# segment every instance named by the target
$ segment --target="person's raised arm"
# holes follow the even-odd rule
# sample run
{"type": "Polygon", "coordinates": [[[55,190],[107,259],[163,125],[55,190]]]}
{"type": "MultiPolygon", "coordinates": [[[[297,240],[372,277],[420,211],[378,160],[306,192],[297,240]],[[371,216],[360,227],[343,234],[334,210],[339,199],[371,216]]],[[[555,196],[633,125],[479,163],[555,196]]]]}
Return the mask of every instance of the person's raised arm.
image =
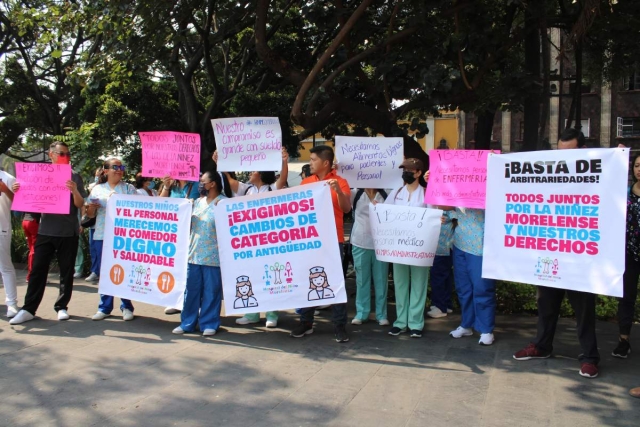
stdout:
{"type": "Polygon", "coordinates": [[[287,184],[288,176],[288,164],[289,156],[287,151],[283,146],[282,151],[282,161],[281,172],[280,176],[276,182],[276,189],[280,189],[284,188],[287,184]]]}
{"type": "Polygon", "coordinates": [[[346,185],[343,189],[337,179],[331,179],[327,181],[333,191],[335,191],[338,199],[338,204],[340,209],[343,213],[347,213],[351,211],[350,192],[348,185],[346,185]]]}

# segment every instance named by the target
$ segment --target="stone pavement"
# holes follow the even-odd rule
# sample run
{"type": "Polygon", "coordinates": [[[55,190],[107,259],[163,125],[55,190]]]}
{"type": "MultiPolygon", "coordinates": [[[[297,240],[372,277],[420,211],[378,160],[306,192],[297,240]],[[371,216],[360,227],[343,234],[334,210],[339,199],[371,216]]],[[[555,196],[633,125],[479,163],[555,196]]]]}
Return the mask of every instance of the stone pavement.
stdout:
{"type": "MultiPolygon", "coordinates": [[[[90,320],[98,305],[97,286],[78,280],[70,308],[71,320],[57,322],[52,306],[58,288],[49,285],[36,319],[23,325],[9,326],[1,305],[0,334],[0,426],[10,426],[372,426],[640,426],[640,400],[627,396],[628,388],[640,385],[640,354],[632,354],[628,360],[616,360],[609,355],[616,342],[616,324],[598,322],[598,336],[602,355],[601,376],[593,381],[578,376],[578,348],[573,321],[562,319],[556,338],[555,358],[518,363],[510,355],[525,345],[535,332],[535,318],[524,316],[498,316],[495,343],[492,347],[479,347],[476,337],[454,340],[446,335],[459,324],[459,315],[427,320],[424,338],[393,337],[375,322],[348,328],[352,341],[343,345],[334,342],[329,311],[318,316],[316,332],[302,339],[290,338],[288,332],[298,321],[292,311],[282,314],[278,329],[235,326],[233,318],[223,318],[223,330],[216,336],[206,339],[198,335],[173,336],[170,331],[178,325],[179,317],[164,315],[162,308],[137,303],[135,321],[125,323],[119,315],[97,323],[90,320]]],[[[640,349],[640,336],[636,327],[631,341],[640,349]]],[[[19,296],[24,297],[26,286],[19,286],[19,296]]],[[[24,272],[19,272],[20,283],[24,283],[24,272]]]]}

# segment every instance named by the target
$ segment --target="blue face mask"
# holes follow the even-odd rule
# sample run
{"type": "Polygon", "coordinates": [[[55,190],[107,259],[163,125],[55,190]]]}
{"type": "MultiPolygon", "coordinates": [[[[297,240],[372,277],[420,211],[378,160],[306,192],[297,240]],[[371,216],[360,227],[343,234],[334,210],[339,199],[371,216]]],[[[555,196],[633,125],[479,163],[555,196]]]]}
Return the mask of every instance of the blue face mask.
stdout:
{"type": "Polygon", "coordinates": [[[151,181],[148,186],[148,189],[153,190],[155,187],[155,181],[151,181]]]}
{"type": "Polygon", "coordinates": [[[200,195],[202,196],[206,196],[208,195],[208,191],[209,190],[205,189],[205,184],[201,183],[199,183],[198,186],[198,190],[200,195]]]}

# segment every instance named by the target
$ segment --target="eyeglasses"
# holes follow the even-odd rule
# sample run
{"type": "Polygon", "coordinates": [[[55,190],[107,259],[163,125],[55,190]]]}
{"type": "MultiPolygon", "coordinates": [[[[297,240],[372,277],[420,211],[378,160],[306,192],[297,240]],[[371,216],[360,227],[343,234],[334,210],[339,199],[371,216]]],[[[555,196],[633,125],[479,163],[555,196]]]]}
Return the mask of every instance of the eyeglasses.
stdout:
{"type": "Polygon", "coordinates": [[[124,172],[126,168],[124,165],[108,165],[104,166],[104,169],[107,170],[111,169],[115,171],[122,171],[124,172]]]}
{"type": "Polygon", "coordinates": [[[54,153],[61,157],[71,157],[71,153],[70,152],[66,152],[54,151],[52,152],[54,153]]]}

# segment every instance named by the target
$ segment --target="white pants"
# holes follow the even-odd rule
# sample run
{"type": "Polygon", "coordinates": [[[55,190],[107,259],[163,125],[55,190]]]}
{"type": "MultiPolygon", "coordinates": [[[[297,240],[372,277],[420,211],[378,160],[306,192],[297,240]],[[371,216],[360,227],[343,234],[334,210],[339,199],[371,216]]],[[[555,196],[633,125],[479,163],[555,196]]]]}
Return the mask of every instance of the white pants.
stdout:
{"type": "Polygon", "coordinates": [[[11,259],[11,242],[12,234],[10,230],[7,232],[0,232],[0,273],[5,289],[7,305],[17,305],[18,300],[17,295],[16,275],[14,266],[11,259]]]}

